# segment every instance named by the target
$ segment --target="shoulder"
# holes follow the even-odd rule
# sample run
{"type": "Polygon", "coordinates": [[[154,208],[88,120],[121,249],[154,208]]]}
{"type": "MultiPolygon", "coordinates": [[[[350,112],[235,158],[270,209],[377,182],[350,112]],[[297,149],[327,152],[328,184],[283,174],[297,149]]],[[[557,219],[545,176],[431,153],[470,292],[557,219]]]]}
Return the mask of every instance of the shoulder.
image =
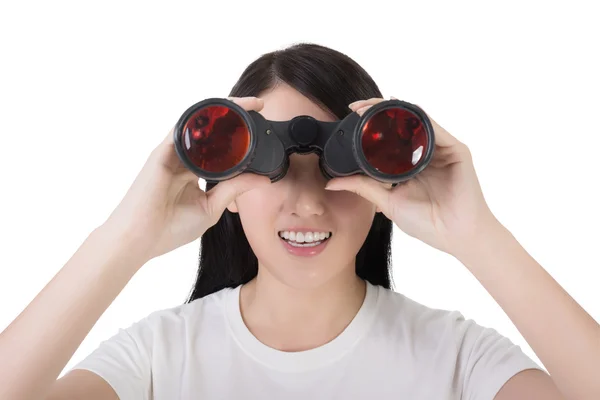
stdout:
{"type": "Polygon", "coordinates": [[[438,364],[441,358],[465,368],[474,368],[477,364],[481,370],[486,367],[500,369],[519,370],[523,368],[539,368],[537,364],[523,353],[522,349],[508,338],[493,328],[478,324],[474,319],[466,318],[460,311],[432,308],[418,302],[400,293],[379,287],[380,302],[377,323],[379,333],[386,336],[389,343],[394,343],[398,346],[419,351],[422,356],[431,356],[438,364]]]}
{"type": "Polygon", "coordinates": [[[426,349],[444,349],[456,355],[461,352],[469,351],[477,342],[489,338],[494,338],[498,342],[506,339],[494,329],[480,325],[475,320],[466,318],[461,311],[457,310],[435,308],[427,306],[398,292],[380,287],[379,292],[379,302],[377,324],[390,339],[426,349]]]}
{"type": "Polygon", "coordinates": [[[402,294],[391,289],[386,289],[379,286],[379,316],[385,323],[407,325],[420,328],[425,333],[432,329],[438,332],[440,327],[448,325],[454,325],[466,320],[461,312],[457,310],[441,309],[427,306],[402,294]]]}
{"type": "Polygon", "coordinates": [[[412,362],[410,369],[420,372],[421,381],[436,381],[440,387],[451,387],[459,398],[492,399],[509,379],[524,370],[535,369],[544,371],[542,367],[524,353],[520,347],[494,329],[477,324],[473,319],[466,319],[460,311],[440,309],[429,307],[391,290],[380,288],[380,314],[377,322],[379,329],[378,336],[384,336],[387,341],[386,349],[395,349],[402,366],[412,362]]]}
{"type": "Polygon", "coordinates": [[[225,288],[206,296],[187,303],[172,307],[156,310],[133,324],[128,330],[131,332],[137,332],[143,330],[158,336],[168,336],[181,333],[192,330],[197,330],[204,326],[216,327],[223,319],[225,314],[225,310],[229,296],[235,289],[229,288],[225,288]]]}

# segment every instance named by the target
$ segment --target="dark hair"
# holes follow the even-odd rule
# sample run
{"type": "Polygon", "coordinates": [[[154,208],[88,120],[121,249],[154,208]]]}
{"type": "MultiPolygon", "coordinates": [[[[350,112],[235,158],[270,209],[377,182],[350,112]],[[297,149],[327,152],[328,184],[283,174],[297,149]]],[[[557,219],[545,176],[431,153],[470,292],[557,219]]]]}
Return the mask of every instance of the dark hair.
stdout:
{"type": "MultiPolygon", "coordinates": [[[[377,85],[364,69],[347,56],[339,52],[317,44],[299,43],[282,50],[274,51],[263,55],[252,63],[245,69],[229,95],[237,97],[258,96],[265,91],[274,87],[278,82],[284,82],[341,119],[351,112],[347,105],[357,100],[382,97],[377,85]]],[[[218,222],[204,233],[201,239],[198,272],[188,303],[227,287],[233,288],[250,281],[258,274],[258,261],[244,233],[239,215],[225,210],[218,222]]],[[[361,278],[375,285],[391,288],[391,248],[392,222],[381,213],[376,213],[367,237],[356,257],[356,274],[361,278]]],[[[207,191],[214,185],[207,185],[207,191]]]]}

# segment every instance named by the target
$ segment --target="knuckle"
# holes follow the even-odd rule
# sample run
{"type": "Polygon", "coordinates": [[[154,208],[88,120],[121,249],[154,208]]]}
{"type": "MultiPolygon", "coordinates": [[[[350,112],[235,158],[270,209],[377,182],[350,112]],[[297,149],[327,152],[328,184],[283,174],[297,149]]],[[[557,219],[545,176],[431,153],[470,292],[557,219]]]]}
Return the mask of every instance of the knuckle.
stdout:
{"type": "Polygon", "coordinates": [[[465,144],[461,142],[460,142],[458,146],[459,146],[460,153],[469,158],[472,158],[472,153],[469,147],[465,144]]]}

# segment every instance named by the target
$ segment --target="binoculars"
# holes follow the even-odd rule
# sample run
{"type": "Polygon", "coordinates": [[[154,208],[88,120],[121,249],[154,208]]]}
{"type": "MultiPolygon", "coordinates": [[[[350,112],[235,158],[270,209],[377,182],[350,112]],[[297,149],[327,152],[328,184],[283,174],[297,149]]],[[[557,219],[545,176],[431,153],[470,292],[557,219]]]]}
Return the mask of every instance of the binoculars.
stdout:
{"type": "Polygon", "coordinates": [[[319,157],[319,166],[322,173],[327,179],[356,174],[363,174],[381,182],[395,184],[408,180],[423,170],[430,162],[434,149],[434,131],[431,123],[424,111],[416,105],[400,100],[383,101],[370,107],[361,117],[355,111],[338,121],[321,121],[305,114],[286,121],[274,121],[266,119],[257,111],[247,111],[232,101],[221,98],[210,98],[199,102],[188,108],[179,119],[174,130],[174,140],[176,151],[183,164],[199,177],[209,182],[217,182],[231,178],[243,172],[250,172],[270,177],[271,183],[282,179],[288,170],[290,153],[316,153],[319,157]]]}

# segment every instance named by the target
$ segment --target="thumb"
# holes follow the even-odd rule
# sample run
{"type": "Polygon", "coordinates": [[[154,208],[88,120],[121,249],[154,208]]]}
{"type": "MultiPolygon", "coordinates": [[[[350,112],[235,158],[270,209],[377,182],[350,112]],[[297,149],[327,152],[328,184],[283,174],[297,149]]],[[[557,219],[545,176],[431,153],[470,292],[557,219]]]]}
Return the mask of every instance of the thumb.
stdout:
{"type": "Polygon", "coordinates": [[[212,218],[219,218],[229,204],[234,201],[237,196],[250,190],[267,186],[271,183],[269,178],[265,176],[261,176],[253,173],[242,173],[236,177],[220,182],[213,188],[207,192],[207,211],[212,218]]]}
{"type": "Polygon", "coordinates": [[[380,210],[385,214],[388,215],[389,209],[389,190],[373,179],[367,176],[361,175],[354,175],[351,176],[336,178],[330,180],[325,187],[325,189],[335,191],[345,190],[357,194],[373,203],[380,210]]]}

